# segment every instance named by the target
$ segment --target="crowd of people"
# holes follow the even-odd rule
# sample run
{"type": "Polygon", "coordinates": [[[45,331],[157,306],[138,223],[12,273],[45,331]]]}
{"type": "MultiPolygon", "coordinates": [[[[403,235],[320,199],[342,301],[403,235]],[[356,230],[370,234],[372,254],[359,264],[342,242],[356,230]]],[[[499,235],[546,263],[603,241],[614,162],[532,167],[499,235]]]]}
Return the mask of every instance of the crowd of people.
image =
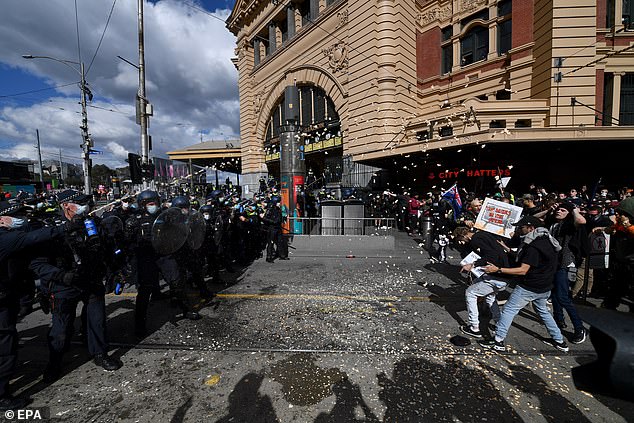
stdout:
{"type": "Polygon", "coordinates": [[[485,197],[463,191],[459,199],[438,191],[431,193],[422,201],[417,194],[396,195],[388,191],[374,198],[374,208],[381,218],[391,217],[397,220],[400,228],[413,236],[423,236],[423,223],[426,219],[432,223],[428,228],[430,259],[434,262],[446,262],[446,248],[452,244],[465,260],[472,252],[477,259],[462,263],[461,271],[467,272],[472,280],[465,294],[469,322],[460,328],[465,334],[482,339],[485,333],[480,330],[479,301],[487,304],[494,329],[494,336],[481,342],[484,347],[504,351],[504,340],[516,314],[530,302],[544,323],[551,337],[548,342],[561,351],[569,350],[561,331],[567,328],[566,314],[572,327],[570,339],[572,343],[584,343],[587,333],[575,305],[575,300],[585,300],[587,296],[602,299],[601,307],[614,310],[625,302],[634,310],[634,200],[631,189],[624,188],[613,194],[603,187],[592,194],[584,187],[563,192],[548,193],[544,188],[531,186],[528,192],[517,196],[509,192],[497,192],[487,197],[523,208],[521,219],[516,223],[511,239],[477,229],[475,225],[485,197]],[[590,234],[610,234],[607,266],[589,267],[590,234]],[[501,310],[497,302],[497,295],[509,286],[515,287],[501,310]],[[552,303],[552,314],[546,305],[552,303]]]}
{"type": "Polygon", "coordinates": [[[246,265],[266,253],[266,261],[288,260],[288,247],[283,234],[285,219],[282,212],[281,199],[274,187],[258,193],[248,200],[242,198],[234,187],[209,188],[202,197],[164,194],[151,190],[125,196],[114,202],[95,209],[94,198],[74,190],[62,190],[50,196],[21,194],[10,200],[0,202],[0,409],[21,409],[26,403],[26,399],[13,397],[9,391],[9,383],[17,362],[18,336],[15,323],[31,312],[35,301],[39,301],[42,310],[52,318],[48,336],[49,360],[43,376],[44,382],[53,382],[62,375],[64,353],[68,351],[73,333],[77,307],[82,304],[80,333],[95,364],[108,371],[118,370],[123,364],[107,352],[105,294],[118,293],[130,286],[136,286],[134,333],[139,338],[146,336],[146,319],[150,302],[170,297],[184,319],[201,319],[197,309],[200,299],[212,298],[213,285],[223,283],[218,275],[222,269],[232,273],[235,266],[246,265]],[[167,295],[159,282],[162,277],[169,287],[167,295]]]}

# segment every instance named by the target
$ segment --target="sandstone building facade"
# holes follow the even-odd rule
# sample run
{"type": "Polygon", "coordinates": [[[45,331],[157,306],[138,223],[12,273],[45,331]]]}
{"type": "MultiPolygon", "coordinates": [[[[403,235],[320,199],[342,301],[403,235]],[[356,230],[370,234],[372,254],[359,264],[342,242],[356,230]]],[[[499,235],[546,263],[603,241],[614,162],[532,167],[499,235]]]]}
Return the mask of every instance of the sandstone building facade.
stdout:
{"type": "MultiPolygon", "coordinates": [[[[365,164],[388,170],[393,183],[423,186],[455,180],[509,175],[527,179],[532,169],[527,157],[535,153],[548,156],[555,164],[566,160],[571,146],[584,157],[595,149],[608,150],[630,145],[634,127],[634,34],[630,20],[634,1],[618,0],[237,0],[226,26],[237,36],[235,64],[239,72],[241,154],[243,182],[255,184],[262,175],[279,173],[279,128],[282,123],[284,87],[295,84],[300,90],[300,117],[307,169],[323,181],[345,180],[346,172],[365,164]]],[[[610,170],[594,165],[597,176],[610,170]]]]}

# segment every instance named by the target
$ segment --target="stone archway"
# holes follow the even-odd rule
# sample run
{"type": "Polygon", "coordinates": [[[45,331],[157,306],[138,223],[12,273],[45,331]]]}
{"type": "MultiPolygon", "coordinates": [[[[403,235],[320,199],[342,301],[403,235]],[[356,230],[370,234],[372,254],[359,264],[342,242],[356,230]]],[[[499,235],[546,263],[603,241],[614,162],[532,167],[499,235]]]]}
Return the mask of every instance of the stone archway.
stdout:
{"type": "Polygon", "coordinates": [[[347,130],[347,104],[346,100],[347,94],[342,86],[335,77],[321,67],[310,65],[302,65],[288,70],[274,85],[267,95],[262,101],[257,120],[255,131],[256,139],[264,141],[267,122],[272,112],[272,110],[284,92],[286,86],[294,84],[310,84],[322,88],[326,94],[333,102],[342,122],[342,130],[347,130]]]}

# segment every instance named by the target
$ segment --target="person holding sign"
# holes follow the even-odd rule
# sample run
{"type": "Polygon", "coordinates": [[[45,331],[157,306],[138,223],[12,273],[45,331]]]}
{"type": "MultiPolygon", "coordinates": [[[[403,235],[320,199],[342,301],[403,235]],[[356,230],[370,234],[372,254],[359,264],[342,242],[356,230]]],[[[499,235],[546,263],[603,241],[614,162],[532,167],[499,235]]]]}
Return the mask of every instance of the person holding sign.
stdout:
{"type": "Polygon", "coordinates": [[[562,250],[559,244],[544,227],[541,220],[533,216],[525,216],[513,225],[519,229],[522,241],[518,251],[518,267],[500,267],[492,263],[482,268],[488,274],[517,276],[521,278],[504,306],[493,339],[478,341],[483,348],[499,351],[506,351],[504,340],[510,328],[514,318],[528,303],[532,303],[533,307],[544,323],[548,332],[552,338],[544,342],[563,352],[568,352],[569,348],[547,305],[558,263],[558,253],[562,250]]]}
{"type": "Polygon", "coordinates": [[[482,231],[473,232],[466,227],[462,226],[454,229],[454,238],[457,243],[466,246],[471,252],[463,261],[461,271],[471,272],[475,277],[472,284],[465,290],[465,296],[468,315],[468,324],[459,327],[463,333],[476,338],[481,338],[482,334],[479,328],[479,316],[477,304],[478,297],[485,297],[486,302],[490,309],[493,321],[497,324],[500,317],[500,311],[496,297],[497,293],[505,289],[510,277],[499,274],[487,274],[481,268],[488,263],[492,263],[499,267],[511,267],[507,254],[495,235],[482,231]]]}

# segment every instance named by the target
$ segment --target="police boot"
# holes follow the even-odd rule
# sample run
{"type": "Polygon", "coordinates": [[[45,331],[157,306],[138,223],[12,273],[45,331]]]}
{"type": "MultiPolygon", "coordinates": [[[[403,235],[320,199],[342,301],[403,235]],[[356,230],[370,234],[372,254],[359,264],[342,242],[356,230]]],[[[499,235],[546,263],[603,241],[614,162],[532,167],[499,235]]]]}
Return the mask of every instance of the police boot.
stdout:
{"type": "Polygon", "coordinates": [[[122,363],[118,360],[108,356],[105,352],[102,354],[98,354],[94,356],[93,360],[94,364],[102,368],[107,371],[113,371],[117,370],[122,367],[122,363]]]}
{"type": "Polygon", "coordinates": [[[136,337],[141,338],[145,337],[147,333],[146,324],[146,319],[137,317],[135,319],[135,328],[134,332],[136,337]]]}

